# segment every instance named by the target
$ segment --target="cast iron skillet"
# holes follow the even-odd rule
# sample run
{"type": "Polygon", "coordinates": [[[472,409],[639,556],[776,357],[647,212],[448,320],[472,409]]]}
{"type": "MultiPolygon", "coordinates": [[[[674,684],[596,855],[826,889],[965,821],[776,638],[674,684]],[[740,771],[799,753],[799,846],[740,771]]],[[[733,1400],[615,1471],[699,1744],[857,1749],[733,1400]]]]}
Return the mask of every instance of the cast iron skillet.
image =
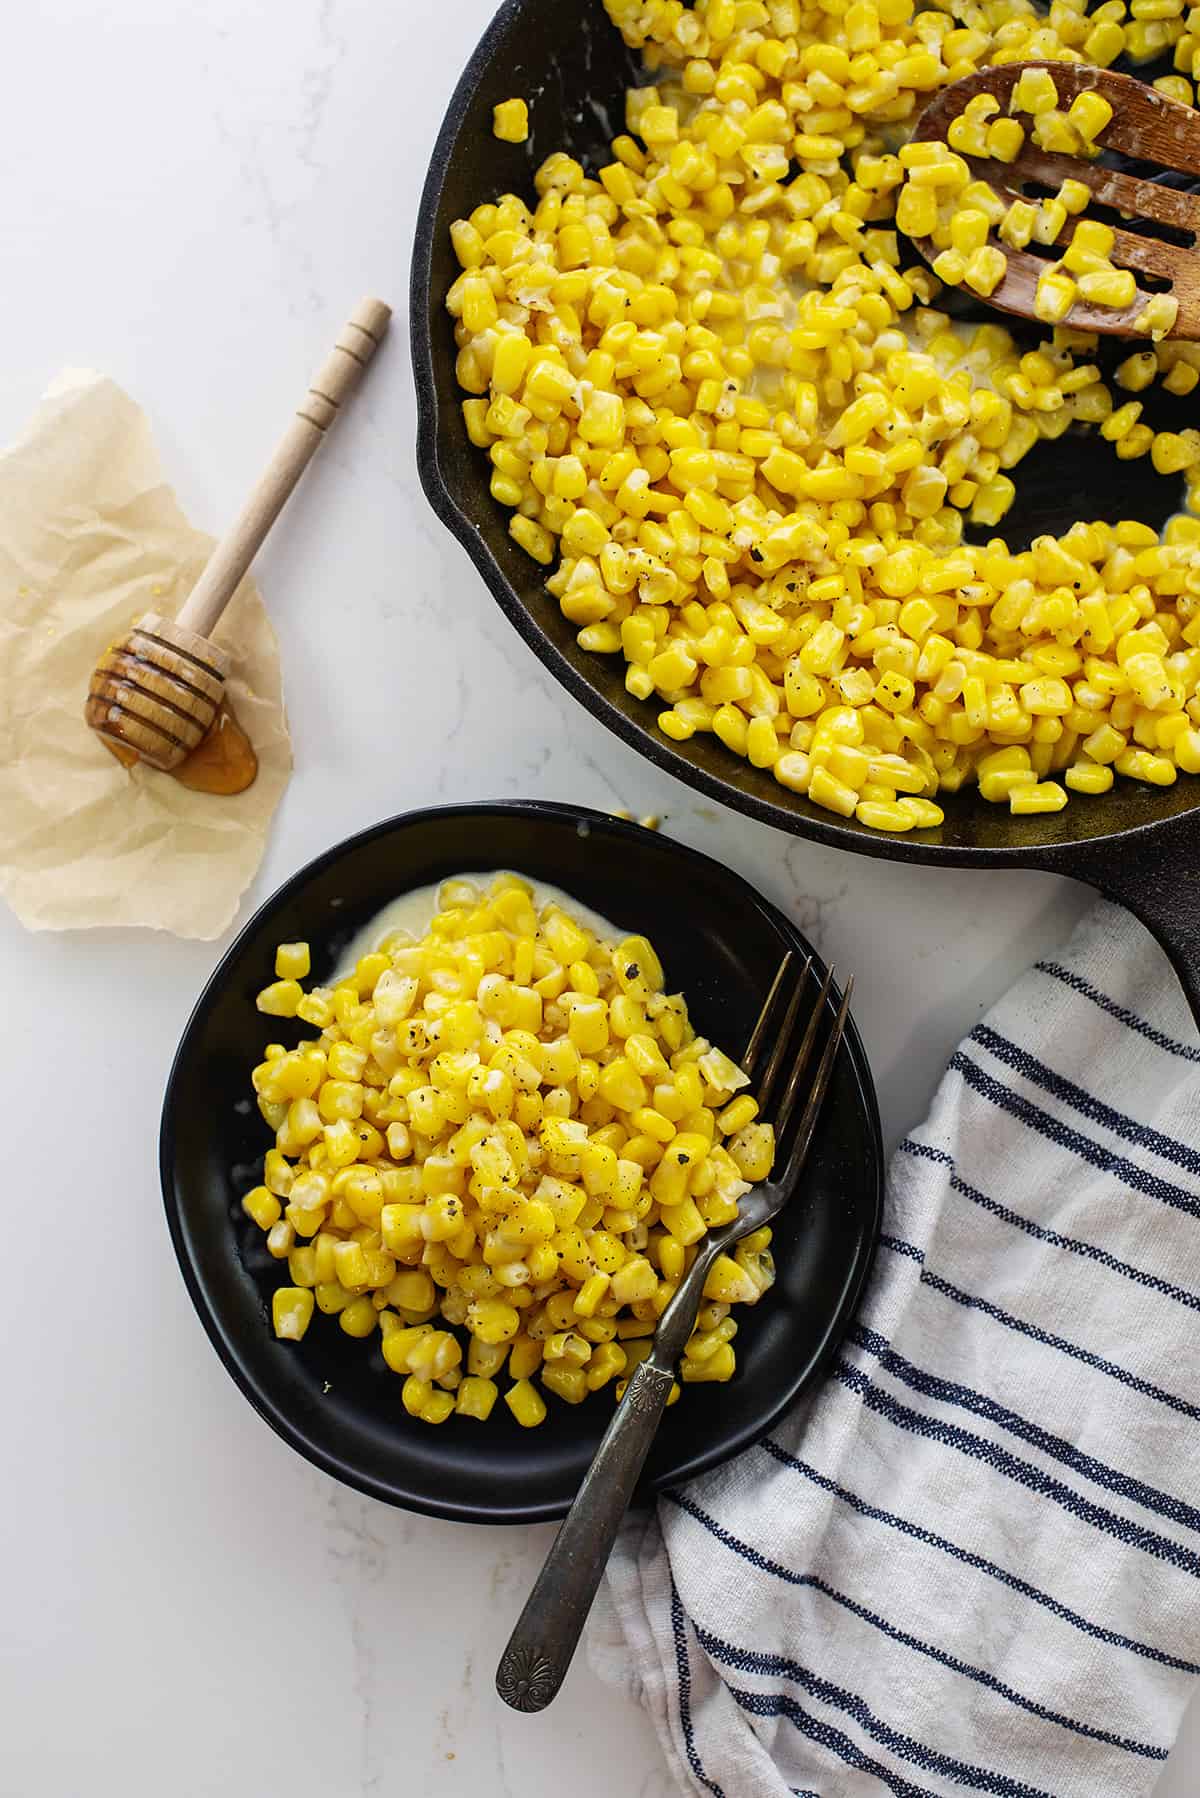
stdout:
{"type": "MultiPolygon", "coordinates": [[[[489,461],[467,441],[460,408],[452,327],[441,300],[459,270],[449,240],[450,222],[506,190],[532,196],[532,170],[553,150],[567,148],[591,169],[609,160],[607,145],[623,126],[623,91],[645,79],[597,0],[505,0],[463,73],[436,143],[417,222],[411,280],[411,334],[419,417],[418,459],[421,481],[432,507],[464,545],[501,607],[554,676],[600,720],[644,755],[699,790],[775,827],[856,852],[900,861],[1035,868],[1075,877],[1118,899],[1144,921],[1166,950],[1200,1022],[1200,778],[1183,777],[1168,790],[1121,781],[1104,797],[1076,796],[1060,814],[1017,819],[970,791],[944,797],[945,825],[895,839],[831,816],[732,754],[710,735],[675,745],[656,730],[654,702],[637,702],[624,689],[622,659],[585,653],[543,583],[545,574],[507,536],[508,512],[489,495],[489,461]],[[524,146],[498,142],[491,133],[492,106],[516,94],[529,99],[533,135],[524,146]]],[[[1180,489],[1140,462],[1118,463],[1108,446],[1080,436],[1043,444],[1020,466],[1018,503],[1002,528],[1012,544],[1083,518],[1139,518],[1156,525],[1180,505],[1180,489]]],[[[1146,418],[1158,428],[1182,428],[1191,404],[1156,392],[1146,418]]]]}
{"type": "MultiPolygon", "coordinates": [[[[535,1431],[522,1431],[501,1401],[486,1426],[459,1418],[435,1428],[409,1418],[401,1405],[401,1380],[383,1365],[377,1342],[351,1341],[331,1318],[317,1314],[301,1345],[276,1342],[269,1322],[270,1296],[288,1270],[267,1255],[262,1234],[241,1212],[239,1197],[261,1178],[261,1157],[272,1138],[248,1097],[250,1072],[267,1040],[298,1041],[312,1030],[256,1013],[253,996],[273,977],[274,946],[281,940],[310,940],[315,980],[326,977],[349,937],[392,897],[467,869],[511,868],[560,886],[616,922],[649,934],[662,954],[671,985],[687,993],[698,1028],[739,1054],[785,949],[806,946],[786,918],[730,870],[662,836],[599,814],[559,805],[527,803],[440,808],[392,819],[334,848],[294,876],[248,923],[211,977],[184,1033],[167,1086],[160,1139],[160,1170],[169,1226],[185,1282],[213,1345],[250,1402],[281,1436],[317,1466],[374,1497],[451,1519],[481,1522],[535,1521],[563,1515],[589,1465],[611,1413],[611,1394],[572,1408],[550,1396],[551,1419],[535,1431]]],[[[862,1044],[850,1026],[800,1194],[775,1223],[778,1283],[755,1310],[740,1312],[737,1377],[728,1385],[690,1387],[666,1416],[647,1468],[647,1489],[689,1479],[758,1439],[822,1367],[844,1334],[873,1258],[882,1205],[883,1163],[874,1087],[862,1044]]]]}

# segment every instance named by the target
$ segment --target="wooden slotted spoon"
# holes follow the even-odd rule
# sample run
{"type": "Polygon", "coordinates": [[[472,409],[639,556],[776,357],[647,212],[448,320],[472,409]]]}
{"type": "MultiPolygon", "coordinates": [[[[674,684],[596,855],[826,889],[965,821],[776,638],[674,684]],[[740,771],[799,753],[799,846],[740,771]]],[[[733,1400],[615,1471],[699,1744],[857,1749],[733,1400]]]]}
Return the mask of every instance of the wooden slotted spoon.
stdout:
{"type": "MultiPolygon", "coordinates": [[[[965,155],[973,177],[988,183],[1005,202],[1027,198],[1026,185],[1055,194],[1064,179],[1073,178],[1088,186],[1095,202],[1127,217],[1173,228],[1188,240],[1182,245],[1117,227],[1110,261],[1133,271],[1139,282],[1138,296],[1128,309],[1107,308],[1077,300],[1065,322],[1072,328],[1110,335],[1140,337],[1134,323],[1150,293],[1168,291],[1178,300],[1178,317],[1169,334],[1172,338],[1200,340],[1200,195],[1169,187],[1154,179],[1118,172],[1097,161],[1040,150],[1029,136],[1013,163],[965,155]]],[[[1063,111],[1082,92],[1095,91],[1112,105],[1113,117],[1097,138],[1099,148],[1185,175],[1200,176],[1200,112],[1171,99],[1134,77],[1084,64],[1029,60],[985,69],[944,87],[922,113],[913,135],[916,140],[946,139],[951,124],[976,94],[992,93],[1006,115],[1014,86],[1024,70],[1045,69],[1054,79],[1063,111]]],[[[1036,321],[1034,301],[1038,278],[1050,264],[1031,249],[1015,250],[992,236],[1007,257],[1008,271],[987,302],[1003,311],[1036,321]]],[[[1079,220],[1070,216],[1056,243],[1045,252],[1052,259],[1068,244],[1079,220]]],[[[928,237],[913,240],[920,253],[930,262],[939,251],[928,237]]]]}

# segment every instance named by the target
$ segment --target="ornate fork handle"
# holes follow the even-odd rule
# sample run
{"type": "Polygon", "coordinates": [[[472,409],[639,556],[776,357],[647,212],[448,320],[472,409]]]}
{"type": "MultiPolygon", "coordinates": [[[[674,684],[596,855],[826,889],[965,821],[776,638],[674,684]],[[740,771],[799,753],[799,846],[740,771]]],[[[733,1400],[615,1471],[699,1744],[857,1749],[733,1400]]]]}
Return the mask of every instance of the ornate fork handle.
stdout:
{"type": "Polygon", "coordinates": [[[725,1244],[725,1231],[703,1246],[660,1320],[651,1356],[636,1367],[574,1502],[562,1525],[512,1634],[497,1671],[496,1686],[500,1697],[516,1710],[531,1712],[543,1709],[557,1694],[574,1654],[619,1527],[634,1492],[672,1386],[675,1367],[694,1326],[708,1272],[725,1244]]]}

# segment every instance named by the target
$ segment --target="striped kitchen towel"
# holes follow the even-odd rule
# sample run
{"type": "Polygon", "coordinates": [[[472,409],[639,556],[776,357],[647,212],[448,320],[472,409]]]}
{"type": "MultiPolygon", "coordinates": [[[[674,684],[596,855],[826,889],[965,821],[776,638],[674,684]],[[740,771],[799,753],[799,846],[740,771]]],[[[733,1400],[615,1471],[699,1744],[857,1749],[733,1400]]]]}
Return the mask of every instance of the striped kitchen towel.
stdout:
{"type": "Polygon", "coordinates": [[[627,1521],[591,1629],[592,1664],[648,1708],[683,1790],[716,1798],[930,1798],[969,1791],[1011,1798],[1135,1798],[1154,1789],[1200,1667],[1200,1052],[1195,1029],[1161,952],[1128,915],[1102,904],[1089,915],[1059,959],[1038,964],[969,1036],[952,1059],[927,1122],[901,1145],[891,1169],[881,1247],[869,1290],[827,1379],[753,1450],[627,1521]]]}

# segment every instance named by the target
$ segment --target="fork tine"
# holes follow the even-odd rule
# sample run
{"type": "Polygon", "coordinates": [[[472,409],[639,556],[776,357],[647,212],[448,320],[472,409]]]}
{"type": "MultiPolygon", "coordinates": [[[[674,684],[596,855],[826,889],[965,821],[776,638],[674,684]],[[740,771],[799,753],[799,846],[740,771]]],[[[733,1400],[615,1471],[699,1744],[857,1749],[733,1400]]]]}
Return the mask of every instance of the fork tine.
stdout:
{"type": "Polygon", "coordinates": [[[754,1081],[756,1077],[756,1065],[766,1040],[772,1012],[781,989],[795,959],[795,950],[787,949],[759,1014],[741,1061],[742,1070],[754,1081]]]}
{"type": "Polygon", "coordinates": [[[805,959],[771,1046],[763,1072],[757,1083],[757,1099],[760,1114],[765,1114],[773,1091],[785,1064],[786,1053],[793,1033],[811,970],[813,957],[809,955],[805,959]]]}
{"type": "Polygon", "coordinates": [[[784,1177],[793,1176],[799,1172],[807,1155],[844,1035],[855,979],[850,975],[843,991],[842,999],[797,1127],[788,1158],[784,1177]]]}
{"type": "Polygon", "coordinates": [[[775,1114],[775,1127],[777,1139],[781,1138],[788,1125],[801,1085],[810,1063],[834,978],[834,970],[831,965],[827,970],[810,1014],[800,1046],[796,1053],[787,1082],[775,1114]]]}

